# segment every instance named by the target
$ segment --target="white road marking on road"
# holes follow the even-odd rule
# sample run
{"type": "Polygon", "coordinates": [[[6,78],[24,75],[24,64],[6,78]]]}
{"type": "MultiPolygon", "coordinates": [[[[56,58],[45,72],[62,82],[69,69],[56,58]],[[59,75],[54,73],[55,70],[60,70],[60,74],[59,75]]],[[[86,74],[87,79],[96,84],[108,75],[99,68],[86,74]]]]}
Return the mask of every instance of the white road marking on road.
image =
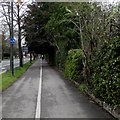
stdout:
{"type": "Polygon", "coordinates": [[[4,69],[6,68],[2,68],[2,70],[4,69]]]}
{"type": "Polygon", "coordinates": [[[8,65],[1,65],[4,67],[5,66],[9,66],[11,64],[6,64],[8,65]]]}
{"type": "MultiPolygon", "coordinates": [[[[3,67],[9,66],[7,67],[10,67],[10,63],[5,65],[2,64],[4,63],[0,64],[0,66],[1,70],[3,70],[5,71],[1,72],[3,71],[0,71],[0,74],[2,74],[6,72],[8,70],[7,69],[3,67]],[[6,69],[6,70],[5,70],[3,69],[6,69]],[[1,69],[1,67],[2,67],[2,68],[1,69]]],[[[19,67],[19,65],[19,62],[14,62],[14,66],[14,68],[19,67]],[[15,65],[16,64],[18,64],[18,65],[15,65]]],[[[24,64],[28,62],[29,62],[29,60],[25,60],[24,63],[24,64]]],[[[15,61],[16,61],[16,60],[15,59],[15,61]]]]}
{"type": "Polygon", "coordinates": [[[4,72],[0,72],[0,74],[2,74],[6,72],[7,70],[2,71],[4,72]]]}
{"type": "Polygon", "coordinates": [[[42,81],[42,60],[41,63],[40,76],[39,87],[37,101],[36,112],[35,117],[36,119],[41,117],[41,95],[42,81]]]}

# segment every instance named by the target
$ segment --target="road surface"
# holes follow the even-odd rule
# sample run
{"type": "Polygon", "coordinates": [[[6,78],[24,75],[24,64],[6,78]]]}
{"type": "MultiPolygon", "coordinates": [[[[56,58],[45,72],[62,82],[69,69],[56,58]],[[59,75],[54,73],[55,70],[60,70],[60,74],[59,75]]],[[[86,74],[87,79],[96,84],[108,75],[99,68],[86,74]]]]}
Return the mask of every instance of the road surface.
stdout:
{"type": "MultiPolygon", "coordinates": [[[[1,64],[0,62],[0,66],[1,70],[0,73],[1,73],[9,69],[10,69],[10,60],[3,60],[1,64]]],[[[19,59],[14,59],[14,68],[19,66],[19,59]]],[[[29,58],[23,58],[23,62],[25,63],[29,61],[29,58]]]]}
{"type": "Polygon", "coordinates": [[[73,120],[76,118],[103,118],[100,120],[107,120],[107,118],[111,118],[110,120],[114,119],[113,118],[112,116],[96,104],[90,99],[86,96],[82,94],[76,89],[72,83],[67,80],[64,79],[57,71],[52,68],[44,61],[43,62],[41,66],[41,60],[38,60],[36,63],[31,66],[25,74],[21,77],[10,87],[5,91],[3,92],[2,101],[2,117],[5,118],[31,118],[35,119],[36,113],[42,118],[73,118],[73,120]],[[36,107],[40,108],[40,111],[37,111],[36,107]],[[42,79],[40,78],[41,74],[42,72],[42,79]],[[41,79],[41,83],[40,85],[40,81],[41,79]]]}

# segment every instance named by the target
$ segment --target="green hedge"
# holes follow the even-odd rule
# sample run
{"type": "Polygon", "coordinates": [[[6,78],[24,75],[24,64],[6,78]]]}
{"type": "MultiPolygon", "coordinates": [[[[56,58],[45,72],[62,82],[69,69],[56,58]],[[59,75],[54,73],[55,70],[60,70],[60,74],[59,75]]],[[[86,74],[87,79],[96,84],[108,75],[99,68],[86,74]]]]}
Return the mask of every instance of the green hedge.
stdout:
{"type": "Polygon", "coordinates": [[[93,73],[91,79],[93,86],[93,94],[97,97],[101,99],[110,105],[114,106],[115,107],[120,107],[120,58],[119,54],[120,48],[120,41],[117,39],[109,43],[106,43],[99,51],[99,53],[97,50],[96,54],[94,54],[90,63],[91,67],[91,68],[93,71],[93,73]]]}
{"type": "Polygon", "coordinates": [[[64,75],[71,80],[74,80],[80,82],[83,80],[82,72],[83,68],[82,59],[82,51],[79,49],[70,49],[72,50],[68,51],[68,55],[66,60],[65,63],[64,75]]]}
{"type": "MultiPolygon", "coordinates": [[[[103,101],[108,104],[116,108],[120,107],[120,53],[119,55],[120,47],[120,40],[118,39],[114,39],[114,40],[104,44],[98,51],[98,48],[91,57],[91,59],[89,62],[89,66],[91,73],[90,77],[89,75],[89,80],[91,80],[92,92],[95,96],[103,101]]],[[[76,81],[80,83],[86,80],[85,79],[83,76],[83,72],[82,55],[82,51],[79,49],[70,49],[72,50],[68,51],[68,55],[66,60],[65,63],[64,75],[71,80],[76,81]]]]}

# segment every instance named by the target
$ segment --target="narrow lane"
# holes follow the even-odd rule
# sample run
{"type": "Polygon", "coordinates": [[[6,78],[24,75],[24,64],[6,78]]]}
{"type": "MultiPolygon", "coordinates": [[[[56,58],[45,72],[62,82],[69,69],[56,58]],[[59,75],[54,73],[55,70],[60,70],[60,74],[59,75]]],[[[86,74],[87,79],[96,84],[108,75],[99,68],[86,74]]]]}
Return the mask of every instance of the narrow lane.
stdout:
{"type": "Polygon", "coordinates": [[[40,75],[40,60],[39,60],[31,66],[27,71],[27,72],[22,75],[14,84],[5,91],[2,94],[2,117],[5,118],[34,118],[35,116],[36,107],[38,92],[39,83],[40,75]]]}
{"type": "MultiPolygon", "coordinates": [[[[51,67],[44,61],[43,60],[42,67],[43,71],[42,72],[42,81],[41,85],[42,85],[41,98],[40,102],[41,106],[40,117],[43,118],[74,118],[72,119],[79,118],[103,118],[100,120],[107,120],[107,118],[110,118],[110,120],[113,120],[113,117],[108,113],[100,107],[91,101],[87,96],[83,95],[76,89],[72,83],[66,80],[55,70],[51,67]]],[[[40,71],[41,61],[39,60],[29,68],[26,73],[25,73],[10,87],[5,91],[3,92],[2,97],[2,117],[5,118],[35,118],[38,99],[38,93],[40,81],[40,71]]]]}
{"type": "Polygon", "coordinates": [[[69,81],[64,79],[57,71],[53,69],[45,62],[43,62],[43,73],[42,92],[42,101],[41,106],[42,104],[41,113],[41,118],[105,118],[101,120],[105,120],[108,118],[112,118],[112,116],[102,109],[99,106],[92,102],[91,101],[87,96],[81,94],[69,81]]]}

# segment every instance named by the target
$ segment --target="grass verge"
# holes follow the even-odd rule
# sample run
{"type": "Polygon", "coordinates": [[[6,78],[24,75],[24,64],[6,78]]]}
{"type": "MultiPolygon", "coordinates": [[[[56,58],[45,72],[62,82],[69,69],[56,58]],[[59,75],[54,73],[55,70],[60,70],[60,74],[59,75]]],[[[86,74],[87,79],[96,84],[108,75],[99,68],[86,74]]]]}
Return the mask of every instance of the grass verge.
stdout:
{"type": "Polygon", "coordinates": [[[0,79],[1,77],[0,82],[2,85],[0,85],[0,91],[3,91],[7,88],[13,83],[25,72],[26,72],[27,69],[34,63],[35,63],[36,60],[34,60],[30,63],[31,62],[25,63],[23,67],[16,67],[14,70],[14,74],[16,75],[12,76],[10,70],[6,70],[8,71],[0,75],[0,79]]]}

